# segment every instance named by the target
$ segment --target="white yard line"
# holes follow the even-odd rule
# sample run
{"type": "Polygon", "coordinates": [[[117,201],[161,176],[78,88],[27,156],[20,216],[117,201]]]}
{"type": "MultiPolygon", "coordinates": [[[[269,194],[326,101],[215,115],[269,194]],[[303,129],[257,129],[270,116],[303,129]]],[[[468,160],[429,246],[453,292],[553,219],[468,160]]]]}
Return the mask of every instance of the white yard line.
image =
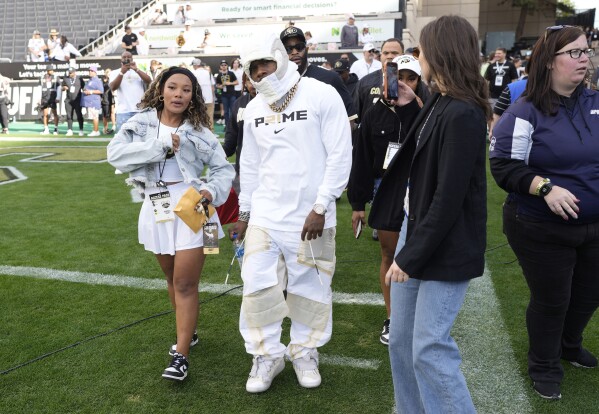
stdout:
{"type": "Polygon", "coordinates": [[[363,369],[373,370],[377,370],[381,364],[381,360],[367,359],[362,359],[347,357],[337,355],[319,354],[319,362],[328,365],[332,365],[348,367],[363,369]]]}
{"type": "MultiPolygon", "coordinates": [[[[4,274],[6,275],[65,281],[97,285],[120,286],[145,289],[166,289],[166,281],[161,279],[150,279],[126,276],[122,275],[108,275],[104,274],[57,270],[53,269],[29,267],[0,266],[0,275],[4,274]]],[[[381,295],[372,293],[360,293],[354,294],[338,292],[333,292],[333,302],[340,304],[377,305],[382,306],[384,303],[381,295]]],[[[199,288],[200,292],[221,293],[235,286],[235,284],[227,284],[201,283],[199,288]]],[[[230,291],[230,295],[240,296],[242,292],[239,290],[230,291]]]]}
{"type": "Polygon", "coordinates": [[[500,414],[518,414],[531,413],[532,409],[525,390],[529,385],[520,374],[507,330],[503,321],[489,270],[485,269],[484,276],[471,281],[464,304],[455,326],[453,334],[459,346],[463,359],[462,369],[466,378],[475,406],[479,414],[487,413],[500,414]]]}

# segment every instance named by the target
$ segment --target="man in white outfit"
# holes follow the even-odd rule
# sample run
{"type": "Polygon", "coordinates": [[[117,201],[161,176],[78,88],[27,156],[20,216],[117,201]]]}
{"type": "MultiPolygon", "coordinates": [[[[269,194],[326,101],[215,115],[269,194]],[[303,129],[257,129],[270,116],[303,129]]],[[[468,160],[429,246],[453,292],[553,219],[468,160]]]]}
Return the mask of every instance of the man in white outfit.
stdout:
{"type": "Polygon", "coordinates": [[[246,391],[253,393],[267,391],[274,377],[284,369],[284,357],[292,361],[300,385],[307,388],[319,387],[321,381],[317,348],[329,342],[332,330],[332,298],[331,283],[335,268],[335,251],[336,201],[346,186],[351,166],[351,134],[345,106],[333,87],[311,78],[300,78],[296,64],[290,61],[282,42],[273,34],[263,43],[250,46],[242,58],[245,72],[258,92],[256,98],[249,102],[244,112],[244,134],[240,165],[241,192],[239,198],[240,211],[239,220],[229,231],[245,239],[245,253],[242,271],[244,287],[240,316],[240,331],[245,341],[246,351],[253,356],[253,366],[246,384],[246,391]],[[290,342],[288,347],[281,343],[282,321],[287,316],[291,319],[290,342]]]}
{"type": "Polygon", "coordinates": [[[376,50],[372,43],[368,43],[363,46],[363,58],[355,61],[350,68],[350,73],[355,73],[358,77],[360,79],[369,74],[377,70],[382,69],[382,63],[378,60],[374,58],[376,50]]]}

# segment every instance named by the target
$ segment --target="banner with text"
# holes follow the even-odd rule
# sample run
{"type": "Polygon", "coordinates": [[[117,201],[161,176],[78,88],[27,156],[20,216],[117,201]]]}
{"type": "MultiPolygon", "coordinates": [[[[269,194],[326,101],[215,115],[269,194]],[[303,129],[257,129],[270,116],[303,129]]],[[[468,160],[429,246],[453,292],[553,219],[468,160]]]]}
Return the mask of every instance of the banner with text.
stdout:
{"type": "MultiPolygon", "coordinates": [[[[381,0],[374,2],[366,2],[362,0],[316,1],[276,0],[259,0],[247,1],[240,0],[236,1],[191,3],[192,15],[196,20],[201,20],[203,16],[207,16],[211,19],[238,19],[295,16],[321,16],[335,14],[345,14],[349,13],[358,14],[393,12],[399,12],[399,0],[381,0]]],[[[167,15],[171,21],[181,3],[167,3],[167,15]]]]}

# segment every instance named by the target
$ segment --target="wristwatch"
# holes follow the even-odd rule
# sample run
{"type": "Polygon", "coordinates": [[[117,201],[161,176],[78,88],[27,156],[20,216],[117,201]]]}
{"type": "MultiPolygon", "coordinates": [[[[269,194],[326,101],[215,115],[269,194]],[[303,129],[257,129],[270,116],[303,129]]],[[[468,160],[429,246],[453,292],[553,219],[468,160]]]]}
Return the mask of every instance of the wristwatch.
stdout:
{"type": "Polygon", "coordinates": [[[326,211],[326,209],[324,205],[320,204],[315,204],[312,209],[316,214],[321,215],[325,215],[326,211]]]}
{"type": "Polygon", "coordinates": [[[539,196],[544,197],[549,194],[550,191],[552,190],[553,186],[549,179],[544,179],[547,181],[544,181],[539,190],[539,196]]]}

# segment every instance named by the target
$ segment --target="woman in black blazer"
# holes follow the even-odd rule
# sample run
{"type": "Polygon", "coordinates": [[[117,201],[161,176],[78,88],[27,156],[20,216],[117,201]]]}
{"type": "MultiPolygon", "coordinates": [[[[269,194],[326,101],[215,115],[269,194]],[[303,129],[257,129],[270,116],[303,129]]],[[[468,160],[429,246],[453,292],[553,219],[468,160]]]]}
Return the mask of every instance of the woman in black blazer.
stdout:
{"type": "Polygon", "coordinates": [[[457,16],[444,16],[424,26],[420,41],[422,75],[435,92],[420,111],[413,93],[406,85],[400,83],[401,93],[396,104],[403,117],[411,122],[410,130],[384,176],[374,200],[368,223],[373,228],[401,232],[394,262],[386,276],[387,283],[391,283],[391,323],[389,347],[396,401],[398,412],[447,412],[474,413],[475,409],[460,368],[460,352],[449,333],[464,299],[469,280],[483,274],[486,239],[486,179],[485,175],[486,143],[486,124],[492,113],[487,103],[487,87],[478,70],[479,47],[475,29],[464,19],[457,16]]]}

